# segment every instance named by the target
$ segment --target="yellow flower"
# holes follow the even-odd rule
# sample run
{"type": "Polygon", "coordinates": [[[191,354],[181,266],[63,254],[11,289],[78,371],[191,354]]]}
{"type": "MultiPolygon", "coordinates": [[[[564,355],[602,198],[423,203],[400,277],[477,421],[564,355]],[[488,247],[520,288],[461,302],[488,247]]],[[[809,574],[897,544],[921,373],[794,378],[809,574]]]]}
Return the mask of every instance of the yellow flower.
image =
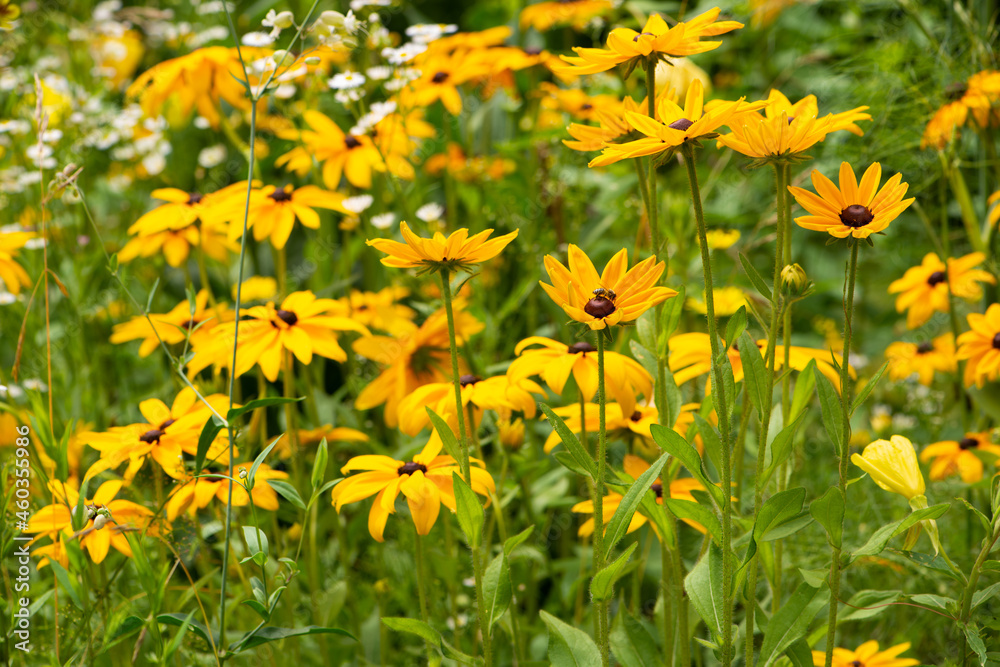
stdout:
{"type": "Polygon", "coordinates": [[[980,452],[992,460],[995,466],[1000,463],[1000,447],[992,442],[989,432],[968,433],[960,441],[942,441],[926,446],[920,455],[920,460],[926,462],[933,459],[930,471],[930,478],[935,481],[943,479],[957,472],[964,483],[973,484],[980,481],[983,476],[983,460],[975,453],[980,452]]]}
{"type": "Polygon", "coordinates": [[[746,104],[742,98],[734,102],[720,102],[712,106],[711,110],[705,110],[703,87],[700,80],[694,80],[688,90],[683,109],[667,95],[659,97],[655,119],[641,113],[625,111],[624,115],[628,123],[646,137],[638,140],[606,146],[600,155],[589,163],[589,167],[604,166],[624,159],[665,153],[670,154],[687,142],[696,142],[700,139],[715,138],[717,129],[726,124],[733,115],[762,107],[763,103],[746,104]]]}
{"type": "MultiPolygon", "coordinates": [[[[705,491],[704,485],[692,478],[679,478],[671,481],[667,497],[697,502],[691,492],[694,490],[705,491]]],[[[624,459],[623,465],[624,471],[635,480],[649,469],[649,464],[638,456],[627,454],[624,459]]],[[[603,508],[605,530],[623,498],[621,494],[612,492],[604,497],[603,508]]],[[[637,510],[633,516],[626,533],[631,533],[647,523],[648,519],[637,510]]],[[[593,502],[588,500],[576,504],[571,508],[572,512],[584,514],[594,514],[593,502]]],[[[595,525],[594,518],[589,518],[578,528],[578,536],[587,537],[593,534],[595,525]]],[[[650,486],[655,495],[657,504],[663,505],[663,483],[661,478],[657,478],[650,486]]],[[[703,534],[708,531],[701,524],[687,519],[682,520],[703,534]]],[[[659,533],[655,529],[655,524],[651,525],[659,538],[659,533]]]]}
{"type": "MultiPolygon", "coordinates": [[[[400,491],[405,495],[418,535],[428,535],[436,520],[443,504],[454,513],[456,509],[452,474],[461,471],[456,461],[451,456],[439,456],[440,445],[429,444],[409,462],[395,460],[388,456],[378,455],[363,455],[352,458],[341,469],[342,474],[362,470],[360,474],[349,476],[334,487],[331,500],[338,513],[343,506],[376,495],[369,514],[368,528],[371,535],[378,542],[384,542],[383,533],[388,516],[395,512],[395,502],[400,491]]],[[[485,496],[495,491],[494,481],[478,459],[472,459],[470,486],[474,492],[485,496]]]]}
{"type": "MultiPolygon", "coordinates": [[[[347,361],[346,353],[339,344],[336,331],[355,331],[369,336],[369,329],[349,318],[331,315],[330,311],[338,307],[338,303],[330,299],[317,299],[310,290],[291,293],[277,309],[273,302],[243,310],[241,314],[250,318],[239,322],[239,340],[234,375],[239,376],[258,364],[268,381],[275,382],[283,362],[283,352],[289,349],[301,363],[309,365],[314,354],[340,362],[347,361]]],[[[210,365],[229,367],[232,363],[233,340],[236,322],[216,327],[211,338],[194,347],[195,355],[188,365],[189,375],[193,376],[210,365]]]]}
{"type": "Polygon", "coordinates": [[[1000,190],[998,190],[989,196],[987,202],[990,207],[987,218],[987,223],[989,227],[994,227],[1000,219],[1000,190]]]}
{"type": "MultiPolygon", "coordinates": [[[[652,444],[651,426],[659,423],[659,414],[656,406],[635,404],[630,412],[624,412],[621,405],[609,402],[606,406],[606,427],[609,437],[626,440],[636,444],[652,444]]],[[[554,412],[561,417],[569,430],[576,435],[582,433],[579,405],[569,405],[555,408],[554,412]]],[[[689,403],[682,406],[672,429],[685,437],[690,427],[694,422],[694,414],[701,406],[697,403],[689,403]]],[[[599,405],[594,403],[586,403],[583,409],[587,433],[597,433],[599,426],[599,405]]],[[[544,450],[547,454],[563,441],[554,429],[544,444],[544,450]]],[[[700,435],[695,438],[695,445],[700,454],[704,447],[700,435]]],[[[716,420],[714,411],[710,416],[710,422],[716,420]]]]}
{"type": "MultiPolygon", "coordinates": [[[[213,498],[224,504],[228,502],[230,480],[200,477],[191,479],[174,489],[166,504],[167,519],[171,521],[184,512],[193,518],[198,510],[207,507],[213,498]]],[[[273,469],[265,463],[261,463],[254,474],[255,485],[248,495],[246,487],[237,483],[232,484],[232,505],[240,508],[249,504],[251,496],[256,509],[275,511],[280,507],[277,493],[267,480],[272,479],[284,480],[289,477],[288,473],[273,469]]],[[[248,472],[254,466],[253,462],[234,463],[234,476],[239,479],[241,470],[248,472]]],[[[282,438],[282,442],[287,442],[287,438],[282,438]]]]}
{"type": "Polygon", "coordinates": [[[974,383],[981,388],[986,382],[995,380],[1000,373],[1000,304],[991,304],[985,314],[970,313],[966,319],[971,330],[960,335],[957,340],[958,348],[957,356],[958,360],[966,360],[964,381],[967,387],[974,383]]]}
{"type": "Polygon", "coordinates": [[[398,268],[418,268],[431,271],[448,270],[470,270],[471,266],[484,262],[497,256],[518,234],[518,230],[490,240],[493,229],[484,230],[470,237],[468,229],[463,228],[456,231],[446,238],[440,233],[435,233],[432,238],[416,237],[404,220],[399,226],[405,242],[401,243],[390,239],[376,239],[365,242],[389,256],[381,259],[383,265],[398,268]]]}
{"type": "Polygon", "coordinates": [[[626,112],[639,112],[644,107],[627,96],[623,101],[621,109],[611,110],[599,110],[595,113],[595,117],[599,124],[594,126],[572,123],[566,128],[573,140],[563,140],[564,145],[574,150],[590,152],[602,149],[632,132],[633,128],[626,118],[626,112]]]}
{"type": "Polygon", "coordinates": [[[0,30],[5,31],[9,31],[13,29],[13,23],[20,15],[20,8],[8,0],[0,0],[0,30]]]}
{"type": "Polygon", "coordinates": [[[864,470],[880,488],[903,496],[909,500],[917,496],[923,496],[925,489],[925,483],[918,464],[914,448],[909,439],[899,435],[893,435],[890,440],[878,440],[865,447],[862,454],[852,454],[851,461],[864,470]]]}
{"type": "Polygon", "coordinates": [[[894,381],[904,380],[916,374],[920,383],[926,386],[931,386],[935,372],[951,373],[957,371],[957,363],[953,334],[949,333],[921,343],[897,342],[891,343],[886,349],[885,355],[889,365],[889,377],[894,381]]]}
{"type": "MultiPolygon", "coordinates": [[[[495,376],[484,380],[469,374],[460,376],[461,395],[463,410],[471,404],[480,410],[489,409],[504,413],[521,412],[530,417],[535,417],[536,400],[533,394],[544,395],[544,390],[537,383],[525,378],[516,380],[506,375],[495,376]]],[[[409,435],[415,435],[431,423],[425,408],[429,407],[443,418],[455,417],[455,397],[453,384],[449,381],[426,384],[417,388],[399,403],[399,429],[409,435]]]]}
{"type": "Polygon", "coordinates": [[[951,295],[970,301],[979,301],[984,294],[980,282],[995,284],[996,278],[985,270],[973,268],[985,262],[985,255],[976,251],[960,258],[948,258],[946,266],[934,252],[926,254],[921,265],[907,270],[903,277],[891,283],[888,289],[889,294],[899,293],[895,303],[897,312],[907,311],[907,328],[916,328],[928,321],[935,312],[949,312],[949,287],[951,295]]]}
{"type": "MultiPolygon", "coordinates": [[[[732,315],[742,307],[747,305],[746,293],[740,287],[722,287],[713,289],[715,312],[716,317],[732,315]]],[[[707,314],[707,307],[705,301],[705,293],[703,289],[701,300],[690,296],[685,303],[687,308],[701,314],[707,314]]]]}
{"type": "Polygon", "coordinates": [[[1000,101],[1000,71],[992,70],[985,70],[972,75],[968,80],[966,91],[961,101],[971,111],[976,122],[981,128],[994,127],[1000,126],[1000,109],[998,105],[1000,101]]]}
{"type": "Polygon", "coordinates": [[[146,236],[169,230],[174,231],[186,229],[198,221],[211,225],[216,225],[225,221],[225,217],[221,214],[237,201],[242,206],[242,195],[245,195],[247,184],[245,180],[212,193],[203,194],[196,192],[189,193],[176,188],[163,188],[155,190],[150,194],[153,198],[166,202],[141,216],[127,231],[128,234],[146,236]]]}
{"type": "MultiPolygon", "coordinates": [[[[240,288],[242,302],[262,301],[271,299],[275,297],[277,293],[277,282],[275,278],[263,276],[253,276],[243,281],[240,288]]],[[[232,298],[236,300],[237,288],[235,284],[232,289],[232,298]]]]}
{"type": "Polygon", "coordinates": [[[544,1],[524,7],[521,11],[519,20],[522,31],[530,26],[541,32],[545,32],[554,27],[568,25],[577,30],[582,30],[593,18],[606,14],[613,8],[613,4],[608,0],[559,0],[555,1],[544,1]]]}
{"type": "Polygon", "coordinates": [[[417,312],[400,302],[409,295],[409,289],[392,285],[377,292],[363,292],[354,290],[347,296],[337,300],[344,309],[346,315],[371,329],[386,331],[395,336],[401,336],[413,333],[418,327],[413,321],[417,312]]]}
{"type": "MultiPolygon", "coordinates": [[[[386,425],[392,428],[398,424],[398,408],[400,401],[418,387],[431,382],[443,382],[447,377],[443,371],[450,368],[448,325],[443,307],[430,316],[416,331],[399,337],[376,335],[362,337],[352,343],[355,353],[387,367],[358,394],[354,406],[356,410],[367,410],[385,403],[384,418],[386,425]]],[[[473,335],[483,330],[484,324],[464,310],[464,300],[458,299],[453,303],[456,341],[460,346],[473,335]]]]}
{"type": "MultiPolygon", "coordinates": [[[[147,458],[151,456],[170,477],[180,479],[185,476],[184,453],[195,457],[202,428],[214,412],[224,415],[228,407],[228,397],[222,393],[205,396],[212,409],[200,401],[191,388],[187,387],[178,393],[171,408],[158,399],[148,399],[139,403],[140,412],[146,421],[124,426],[111,427],[107,432],[84,432],[79,434],[79,441],[101,452],[100,459],[88,469],[85,479],[89,479],[106,470],[113,469],[128,461],[128,466],[123,476],[126,483],[130,483],[147,458]]],[[[228,442],[223,432],[208,450],[207,459],[223,463],[228,463],[228,442]]]]}
{"type": "Polygon", "coordinates": [[[680,22],[671,28],[658,13],[649,17],[641,32],[623,28],[612,30],[607,39],[607,49],[574,47],[577,56],[562,56],[563,60],[570,64],[557,70],[579,75],[603,72],[623,63],[633,66],[640,59],[659,59],[665,56],[684,56],[710,51],[721,45],[721,41],[701,41],[702,37],[718,36],[744,26],[736,21],[715,22],[720,13],[719,8],[714,8],[687,22],[680,22]]]}
{"type": "Polygon", "coordinates": [[[427,57],[419,58],[416,65],[423,74],[408,86],[413,96],[408,98],[410,104],[421,107],[427,107],[439,100],[450,114],[457,115],[462,111],[462,98],[457,86],[489,73],[487,62],[475,57],[475,52],[459,50],[451,54],[427,52],[427,57]]]}
{"type": "Polygon", "coordinates": [[[30,283],[30,279],[26,272],[16,260],[19,251],[31,239],[35,237],[34,232],[19,231],[9,232],[0,230],[0,285],[12,294],[18,294],[22,287],[30,283]]]}
{"type": "MultiPolygon", "coordinates": [[[[920,664],[919,660],[907,658],[899,658],[898,655],[910,649],[910,642],[900,644],[884,651],[879,651],[879,643],[873,640],[864,643],[854,651],[840,648],[833,648],[833,667],[909,667],[920,664]]],[[[825,663],[825,653],[821,651],[812,651],[815,667],[823,667],[825,663]]]]}
{"type": "MultiPolygon", "coordinates": [[[[355,429],[344,427],[334,427],[330,424],[325,424],[322,426],[314,429],[298,431],[298,437],[299,443],[303,445],[318,444],[321,440],[325,439],[329,442],[366,442],[370,439],[368,435],[355,429]]],[[[281,442],[288,442],[287,438],[283,438],[281,442]]],[[[280,442],[276,449],[281,449],[280,442]]]]}
{"type": "MultiPolygon", "coordinates": [[[[520,341],[515,348],[515,354],[521,355],[508,366],[507,375],[517,381],[537,374],[557,394],[562,395],[567,381],[572,373],[581,396],[589,402],[596,395],[598,384],[596,347],[585,341],[579,341],[571,345],[539,336],[533,336],[520,341]],[[541,345],[542,347],[525,349],[533,345],[541,345]]],[[[652,397],[653,377],[637,362],[626,356],[613,351],[605,351],[606,389],[610,397],[622,406],[624,413],[632,413],[638,396],[652,397]]]]}
{"type": "Polygon", "coordinates": [[[239,244],[228,241],[226,225],[211,225],[203,224],[200,229],[193,225],[180,230],[170,230],[137,236],[126,244],[118,253],[119,262],[127,263],[139,257],[153,257],[161,252],[169,265],[176,268],[181,267],[187,260],[193,247],[200,247],[208,257],[225,263],[229,252],[239,252],[239,244]]]}
{"type": "Polygon", "coordinates": [[[552,285],[539,281],[546,293],[573,319],[586,324],[593,330],[635,321],[647,310],[677,294],[676,290],[656,285],[664,269],[664,264],[651,256],[628,270],[627,250],[621,249],[607,264],[602,274],[598,274],[589,257],[576,245],[570,244],[568,251],[569,269],[549,254],[544,257],[544,264],[552,285]]]}
{"type": "Polygon", "coordinates": [[[931,147],[942,151],[947,145],[960,136],[959,128],[967,121],[968,107],[960,101],[954,101],[944,105],[937,110],[925,128],[921,141],[921,149],[931,147]]]}
{"type": "Polygon", "coordinates": [[[876,162],[867,169],[859,186],[850,163],[842,162],[840,170],[840,189],[816,169],[812,171],[812,181],[818,195],[794,186],[787,187],[798,202],[811,215],[796,218],[795,223],[804,228],[817,231],[825,231],[837,238],[853,237],[863,239],[882,231],[904,210],[912,204],[913,198],[903,200],[909,184],[901,182],[902,174],[896,173],[876,194],[881,176],[881,165],[876,162]]]}
{"type": "Polygon", "coordinates": [[[722,250],[727,249],[735,244],[740,239],[741,235],[740,230],[733,230],[713,229],[706,232],[706,238],[708,247],[713,250],[722,250]]]}
{"type": "Polygon", "coordinates": [[[499,441],[504,446],[515,450],[520,448],[524,441],[525,429],[524,421],[520,418],[513,419],[505,418],[499,418],[496,423],[499,441]]]}
{"type": "Polygon", "coordinates": [[[194,307],[185,299],[166,314],[152,313],[147,316],[137,316],[126,322],[114,325],[110,342],[114,344],[119,344],[138,339],[143,341],[139,348],[140,357],[148,357],[159,345],[161,340],[168,345],[184,342],[189,336],[192,343],[201,343],[213,336],[212,330],[221,323],[233,320],[234,314],[225,303],[218,304],[213,308],[208,305],[208,291],[203,289],[196,294],[194,307]]]}
{"type": "MultiPolygon", "coordinates": [[[[87,551],[92,561],[99,564],[104,561],[111,546],[127,557],[132,557],[132,551],[125,535],[126,531],[136,531],[145,528],[153,518],[153,512],[131,501],[115,498],[124,484],[120,481],[107,481],[101,485],[90,500],[85,501],[89,517],[83,528],[78,533],[73,534],[71,509],[76,507],[79,500],[79,491],[71,485],[54,480],[48,483],[55,502],[38,510],[30,518],[26,532],[50,537],[54,540],[78,536],[80,547],[87,551]],[[93,513],[98,509],[110,512],[112,521],[93,513]]],[[[59,547],[41,552],[59,561],[62,557],[59,547]]],[[[151,527],[148,534],[156,534],[155,528],[151,527]]]]}
{"type": "Polygon", "coordinates": [[[344,174],[350,184],[356,187],[366,189],[372,186],[372,171],[385,172],[386,166],[371,138],[365,135],[345,134],[336,123],[321,113],[311,109],[303,112],[303,117],[310,130],[282,130],[277,133],[279,138],[298,141],[303,144],[278,157],[275,164],[302,176],[309,172],[315,161],[323,164],[322,174],[323,181],[327,188],[337,189],[344,174]]]}
{"type": "MultiPolygon", "coordinates": [[[[278,249],[284,248],[293,228],[296,219],[309,229],[319,229],[321,219],[314,209],[320,208],[348,213],[341,204],[344,198],[342,194],[325,191],[316,186],[308,185],[294,190],[290,184],[280,189],[271,185],[251,191],[246,223],[248,230],[253,230],[254,240],[259,241],[269,237],[272,245],[278,249]]],[[[232,242],[243,235],[242,221],[246,209],[244,200],[233,206],[228,213],[229,227],[229,238],[232,242]]]]}

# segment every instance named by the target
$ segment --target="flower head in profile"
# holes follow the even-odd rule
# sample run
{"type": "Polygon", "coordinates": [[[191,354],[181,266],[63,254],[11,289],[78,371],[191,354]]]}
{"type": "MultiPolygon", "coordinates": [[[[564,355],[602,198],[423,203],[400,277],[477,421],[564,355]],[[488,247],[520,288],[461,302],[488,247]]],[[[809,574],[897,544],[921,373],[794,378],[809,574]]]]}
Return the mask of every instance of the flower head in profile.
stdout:
{"type": "MultiPolygon", "coordinates": [[[[230,484],[229,480],[210,477],[195,477],[184,482],[175,488],[166,504],[167,519],[172,522],[177,516],[186,513],[192,517],[196,516],[197,511],[206,507],[215,499],[224,505],[228,501],[230,484]]],[[[276,511],[279,507],[279,500],[276,490],[266,481],[272,479],[283,480],[289,477],[288,473],[273,469],[265,463],[261,463],[254,474],[254,484],[248,495],[246,487],[241,484],[233,484],[232,502],[233,506],[243,507],[249,504],[251,497],[256,510],[276,511]]],[[[233,463],[235,475],[239,478],[242,471],[248,472],[254,466],[254,462],[233,463]]],[[[283,438],[278,442],[287,442],[287,438],[283,438]]]]}
{"type": "Polygon", "coordinates": [[[787,187],[795,199],[810,215],[796,218],[794,222],[806,229],[828,232],[833,237],[867,239],[870,235],[883,231],[901,213],[913,203],[914,199],[903,199],[909,185],[901,182],[902,175],[898,173],[887,181],[879,191],[878,187],[881,177],[881,165],[876,162],[867,169],[859,185],[850,163],[842,162],[840,170],[840,188],[817,170],[812,170],[812,181],[817,193],[793,186],[787,187]]]}
{"type": "MultiPolygon", "coordinates": [[[[657,447],[652,439],[651,426],[659,423],[659,414],[656,406],[645,404],[634,404],[629,412],[624,411],[623,406],[617,403],[607,403],[606,408],[605,423],[609,438],[626,441],[643,450],[657,447]]],[[[584,424],[588,433],[596,433],[600,425],[599,405],[595,403],[585,403],[583,416],[585,421],[581,423],[580,407],[576,405],[562,406],[553,410],[564,422],[567,428],[574,434],[582,433],[584,424]]],[[[672,429],[686,438],[689,429],[694,422],[694,416],[701,406],[697,403],[690,403],[681,406],[672,429]]],[[[544,442],[544,452],[549,453],[563,441],[554,429],[544,442]]],[[[694,444],[700,453],[703,449],[703,443],[700,435],[696,435],[694,444]]],[[[716,417],[714,412],[709,415],[709,422],[714,422],[716,417]]]]}
{"type": "MultiPolygon", "coordinates": [[[[399,461],[385,455],[363,455],[351,458],[340,470],[344,474],[360,470],[359,474],[349,476],[335,486],[332,493],[332,503],[339,513],[342,507],[375,495],[369,514],[368,526],[370,534],[378,542],[384,542],[383,535],[388,516],[395,513],[396,499],[401,492],[406,498],[418,535],[427,535],[434,526],[442,504],[452,511],[457,511],[453,485],[453,473],[461,473],[458,464],[451,456],[439,455],[440,443],[430,443],[409,461],[399,461]]],[[[483,469],[481,460],[472,459],[470,486],[474,492],[486,496],[495,490],[495,484],[489,473],[483,469]]]]}
{"type": "Polygon", "coordinates": [[[1000,462],[1000,445],[994,444],[988,431],[978,433],[968,433],[961,440],[936,442],[925,447],[920,456],[920,460],[924,462],[931,461],[930,478],[935,481],[940,480],[957,473],[966,484],[974,484],[983,478],[984,458],[995,466],[1000,462]]]}
{"type": "Polygon", "coordinates": [[[907,311],[907,327],[913,329],[925,324],[935,312],[949,313],[951,296],[971,301],[979,301],[984,293],[980,283],[995,284],[996,278],[986,270],[975,268],[985,261],[985,254],[974,252],[959,258],[947,258],[947,266],[934,252],[926,254],[921,265],[908,269],[902,277],[891,283],[888,289],[890,294],[898,294],[896,301],[896,312],[907,311]]]}
{"type": "MultiPolygon", "coordinates": [[[[919,660],[908,658],[899,658],[900,654],[908,650],[911,646],[909,642],[897,645],[883,651],[879,651],[879,643],[873,640],[864,643],[853,651],[841,648],[833,648],[833,667],[910,667],[921,664],[919,660]]],[[[822,667],[825,663],[825,653],[821,651],[813,651],[812,655],[815,667],[822,667]]]]}
{"type": "Polygon", "coordinates": [[[190,227],[199,221],[207,225],[215,225],[225,220],[224,213],[235,203],[241,206],[243,202],[241,195],[246,193],[247,183],[243,181],[229,185],[217,191],[208,193],[189,192],[176,188],[160,188],[150,193],[153,198],[165,202],[144,214],[126,230],[131,235],[148,235],[169,230],[177,231],[190,227]]]}
{"type": "Polygon", "coordinates": [[[948,333],[933,339],[917,343],[899,341],[891,343],[886,349],[885,355],[889,365],[889,375],[891,380],[900,381],[916,375],[919,382],[926,386],[930,386],[936,373],[954,373],[957,369],[954,335],[948,333]]]}
{"type": "Polygon", "coordinates": [[[400,229],[405,241],[401,243],[390,239],[378,239],[365,241],[369,245],[389,255],[381,260],[384,265],[397,268],[417,268],[423,271],[435,272],[444,270],[450,272],[458,270],[470,271],[472,266],[496,257],[518,234],[518,230],[496,238],[490,239],[493,229],[488,229],[471,236],[468,229],[459,229],[446,238],[442,233],[436,233],[430,238],[422,238],[413,233],[405,221],[400,223],[400,229]]]}
{"type": "Polygon", "coordinates": [[[970,313],[967,318],[970,330],[960,335],[957,340],[958,347],[957,356],[958,360],[966,360],[964,381],[967,386],[975,385],[980,388],[988,381],[995,381],[1000,373],[1000,304],[995,303],[989,306],[984,314],[978,313],[970,313]]]}
{"type": "Polygon", "coordinates": [[[741,28],[743,24],[733,21],[716,21],[720,13],[719,8],[714,8],[688,21],[678,23],[671,28],[659,14],[650,15],[641,32],[625,28],[613,29],[607,38],[607,49],[574,47],[577,56],[562,56],[569,65],[553,70],[579,75],[603,72],[624,63],[631,71],[640,60],[659,59],[671,56],[683,56],[706,52],[718,48],[722,41],[702,41],[702,37],[713,37],[741,28]]]}
{"type": "Polygon", "coordinates": [[[532,27],[541,32],[546,32],[554,27],[565,26],[570,26],[577,30],[581,30],[594,18],[608,13],[615,6],[608,0],[557,0],[540,2],[528,5],[521,10],[519,22],[522,29],[532,27]]]}
{"type": "Polygon", "coordinates": [[[960,101],[952,101],[939,108],[934,114],[925,128],[921,141],[920,149],[933,148],[941,151],[949,144],[960,136],[960,127],[964,125],[968,116],[968,107],[960,101]]]}
{"type": "Polygon", "coordinates": [[[676,291],[656,284],[664,270],[664,263],[650,257],[628,269],[627,250],[623,249],[614,255],[602,273],[598,274],[591,260],[578,246],[570,244],[568,251],[568,268],[549,254],[543,259],[551,284],[539,282],[548,295],[574,320],[587,324],[593,331],[635,321],[647,310],[676,295],[676,291]]]}
{"type": "Polygon", "coordinates": [[[862,454],[853,454],[851,458],[853,463],[864,470],[881,489],[901,495],[909,500],[925,493],[925,483],[918,464],[916,452],[910,440],[900,435],[893,435],[890,440],[878,440],[865,447],[862,454]]]}

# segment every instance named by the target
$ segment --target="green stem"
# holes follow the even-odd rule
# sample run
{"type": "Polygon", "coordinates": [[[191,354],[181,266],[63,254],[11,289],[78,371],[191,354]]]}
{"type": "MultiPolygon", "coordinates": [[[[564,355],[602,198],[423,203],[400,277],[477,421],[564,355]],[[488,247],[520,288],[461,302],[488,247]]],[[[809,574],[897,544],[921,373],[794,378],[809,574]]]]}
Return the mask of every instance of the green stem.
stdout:
{"type": "Polygon", "coordinates": [[[942,167],[951,184],[953,194],[959,205],[962,220],[969,240],[975,251],[987,254],[987,249],[978,227],[978,217],[964,178],[959,167],[955,164],[950,162],[943,152],[938,152],[942,167]]]}
{"type": "Polygon", "coordinates": [[[485,611],[482,601],[484,600],[484,590],[483,583],[485,566],[483,555],[480,548],[472,548],[473,564],[474,568],[478,618],[483,642],[483,651],[484,663],[486,667],[491,667],[493,663],[491,631],[487,622],[485,611]]]}
{"type": "Polygon", "coordinates": [[[459,438],[461,447],[461,459],[459,463],[461,475],[467,483],[471,483],[470,471],[469,446],[466,430],[459,371],[457,347],[450,281],[450,272],[443,269],[440,273],[443,300],[447,318],[452,376],[455,398],[455,408],[458,421],[459,438]]]}
{"type": "MultiPolygon", "coordinates": [[[[685,143],[681,149],[687,171],[700,246],[705,286],[706,312],[712,359],[713,390],[722,443],[722,484],[724,500],[721,508],[722,522],[723,579],[722,583],[723,613],[722,629],[723,633],[722,665],[732,665],[733,655],[732,620],[733,613],[732,592],[733,565],[731,542],[732,538],[731,497],[732,470],[729,413],[722,373],[718,334],[715,313],[710,251],[707,242],[707,232],[702,205],[693,147],[685,143]]],[[[684,637],[681,637],[682,649],[685,645],[684,637]]]]}
{"type": "MultiPolygon", "coordinates": [[[[663,613],[663,626],[664,664],[669,667],[673,664],[674,650],[674,625],[673,612],[674,602],[671,595],[672,591],[671,580],[672,573],[671,550],[666,541],[666,536],[662,535],[660,539],[661,563],[661,582],[663,613]]],[[[672,516],[664,503],[664,514],[672,516]]]]}
{"type": "MultiPolygon", "coordinates": [[[[648,222],[651,232],[652,252],[658,263],[660,261],[661,243],[657,209],[658,205],[657,198],[655,156],[651,156],[649,160],[648,178],[647,209],[648,222]]],[[[649,118],[655,118],[656,94],[655,71],[655,60],[651,58],[647,61],[646,68],[647,111],[649,118]]]]}
{"type": "MultiPolygon", "coordinates": [[[[422,622],[429,624],[429,617],[426,588],[426,573],[423,540],[419,532],[415,532],[415,561],[419,606],[422,622]]],[[[426,646],[429,660],[433,659],[434,651],[430,642],[426,642],[426,646]]]]}
{"type": "Polygon", "coordinates": [[[981,572],[982,568],[994,546],[1000,537],[1000,513],[994,519],[993,533],[990,537],[984,540],[984,545],[970,573],[967,585],[962,598],[962,605],[959,619],[961,623],[966,624],[969,622],[971,615],[971,604],[981,572]]]}
{"type": "MultiPolygon", "coordinates": [[[[840,372],[841,390],[841,401],[843,413],[843,439],[840,450],[839,473],[838,486],[842,496],[846,501],[846,491],[848,470],[852,395],[851,379],[849,373],[849,359],[851,346],[854,297],[860,239],[850,239],[853,241],[844,297],[844,345],[840,372]]],[[[832,667],[835,640],[841,579],[841,548],[835,545],[832,549],[832,558],[830,574],[830,586],[831,592],[825,660],[825,667],[832,667]]],[[[841,527],[842,533],[844,521],[842,516],[841,527]]]]}
{"type": "MultiPolygon", "coordinates": [[[[605,366],[605,330],[596,331],[598,358],[599,435],[598,441],[597,466],[598,473],[595,492],[594,515],[595,526],[594,539],[593,570],[595,575],[604,569],[604,537],[603,502],[605,491],[606,460],[607,448],[606,415],[605,366]]],[[[598,602],[597,606],[598,622],[598,645],[601,655],[602,665],[608,667],[610,659],[608,608],[608,602],[598,602]]]]}

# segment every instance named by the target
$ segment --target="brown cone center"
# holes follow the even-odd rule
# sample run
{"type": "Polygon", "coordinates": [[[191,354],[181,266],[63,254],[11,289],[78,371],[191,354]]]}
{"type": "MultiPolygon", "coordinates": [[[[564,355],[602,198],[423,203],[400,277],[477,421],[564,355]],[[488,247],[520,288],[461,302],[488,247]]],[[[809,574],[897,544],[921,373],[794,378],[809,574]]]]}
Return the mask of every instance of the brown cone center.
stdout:
{"type": "Polygon", "coordinates": [[[863,227],[870,223],[874,218],[870,210],[864,206],[856,204],[849,206],[841,212],[840,217],[842,223],[846,226],[853,228],[858,228],[863,227]]]}
{"type": "Polygon", "coordinates": [[[672,122],[667,126],[673,129],[684,131],[688,130],[694,123],[690,120],[682,117],[672,122]]]}
{"type": "Polygon", "coordinates": [[[616,309],[614,303],[609,299],[601,297],[596,297],[589,300],[583,309],[588,315],[600,319],[610,316],[616,309]]]}
{"type": "Polygon", "coordinates": [[[426,474],[427,472],[427,467],[422,464],[414,462],[408,462],[397,469],[398,476],[407,475],[411,475],[418,471],[420,471],[426,474]]]}

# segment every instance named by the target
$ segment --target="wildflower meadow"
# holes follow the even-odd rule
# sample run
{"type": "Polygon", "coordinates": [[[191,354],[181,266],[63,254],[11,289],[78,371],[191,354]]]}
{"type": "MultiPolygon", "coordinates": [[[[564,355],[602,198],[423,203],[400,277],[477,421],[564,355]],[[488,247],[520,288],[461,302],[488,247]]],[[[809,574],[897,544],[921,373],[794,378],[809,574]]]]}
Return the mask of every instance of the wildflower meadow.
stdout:
{"type": "Polygon", "coordinates": [[[728,4],[663,0],[0,0],[0,662],[16,666],[351,666],[818,667],[1000,666],[1000,5],[994,0],[743,0],[728,4]]]}

